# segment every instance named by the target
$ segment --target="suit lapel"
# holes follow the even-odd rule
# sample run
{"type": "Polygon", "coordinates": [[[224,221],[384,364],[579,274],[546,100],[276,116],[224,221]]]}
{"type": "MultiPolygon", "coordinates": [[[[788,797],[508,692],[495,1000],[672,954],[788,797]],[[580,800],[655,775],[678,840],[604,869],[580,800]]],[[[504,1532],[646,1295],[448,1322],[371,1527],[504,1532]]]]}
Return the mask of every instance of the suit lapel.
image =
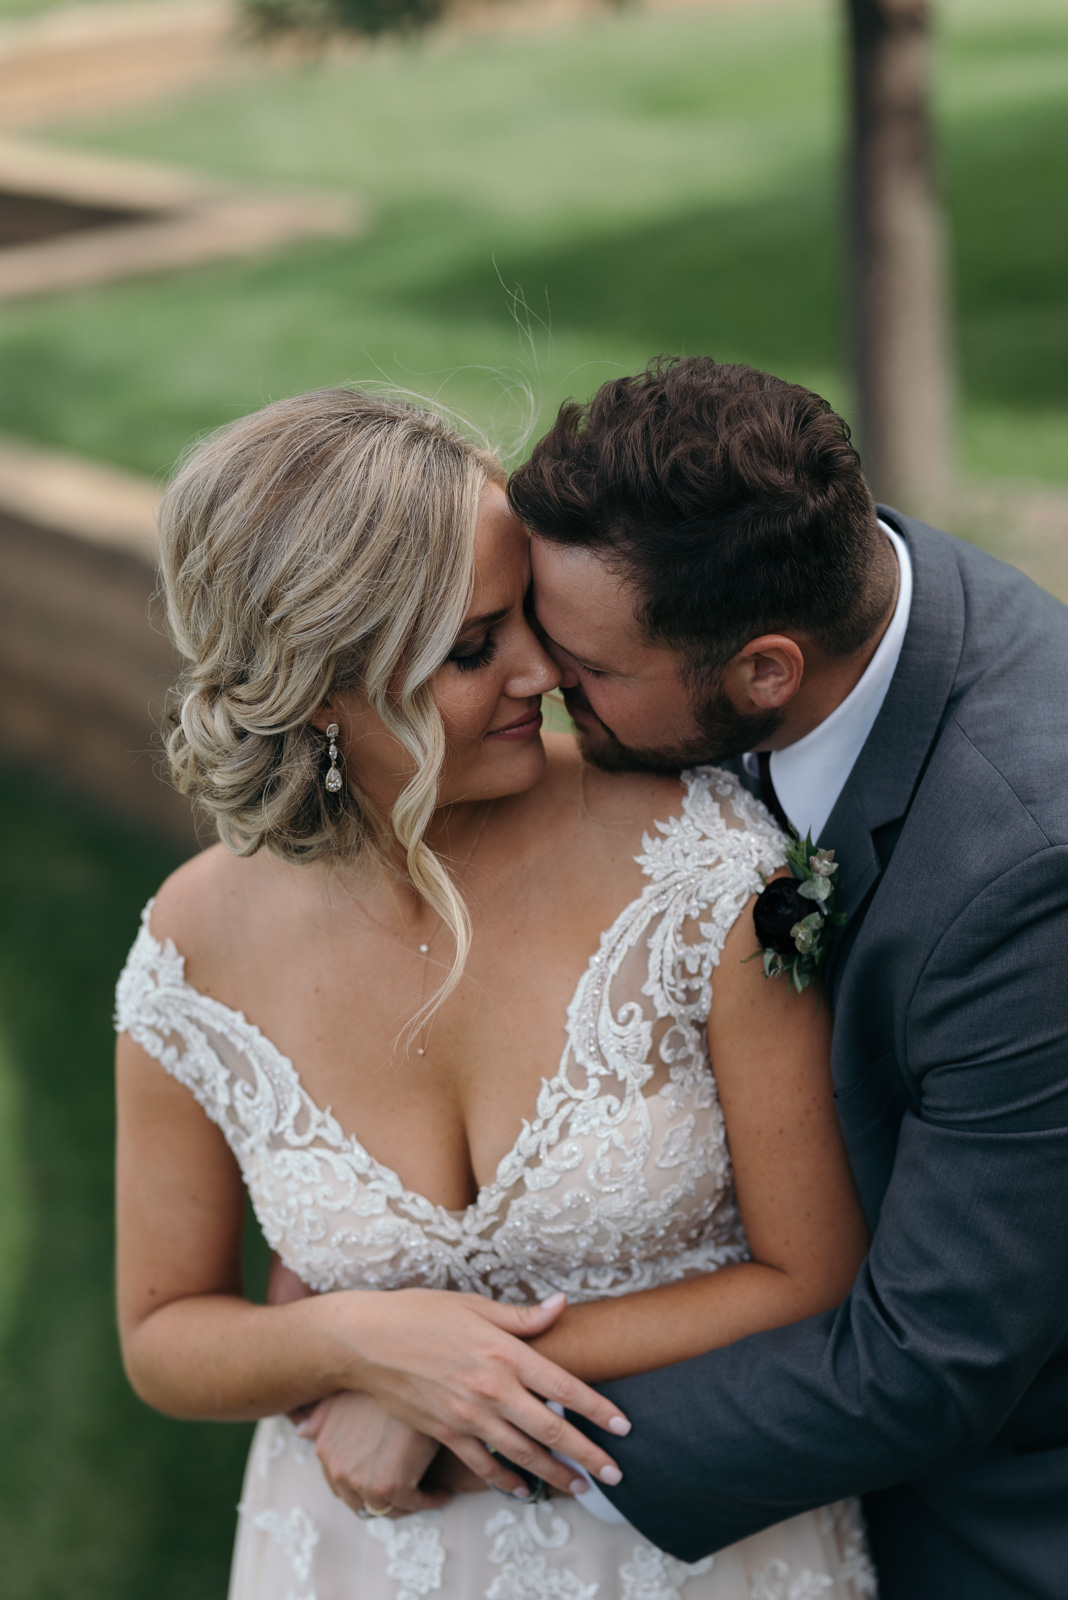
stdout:
{"type": "MultiPolygon", "coordinates": [[[[818,841],[825,847],[834,848],[840,865],[835,900],[835,909],[851,919],[862,905],[883,870],[871,834],[904,815],[910,805],[944,715],[958,667],[964,632],[964,597],[960,574],[948,536],[880,505],[878,514],[906,539],[913,566],[914,583],[910,617],[898,664],[879,714],[818,841]]],[[[852,937],[848,924],[833,939],[829,957],[832,970],[839,953],[852,937]]]]}

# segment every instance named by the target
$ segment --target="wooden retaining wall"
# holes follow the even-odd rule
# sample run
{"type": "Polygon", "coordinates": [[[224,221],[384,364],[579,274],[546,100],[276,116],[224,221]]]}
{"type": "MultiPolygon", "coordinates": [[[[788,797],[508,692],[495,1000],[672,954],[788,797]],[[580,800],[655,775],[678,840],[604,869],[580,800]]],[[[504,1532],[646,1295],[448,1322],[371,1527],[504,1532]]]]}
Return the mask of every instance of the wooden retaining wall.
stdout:
{"type": "Polygon", "coordinates": [[[164,780],[158,727],[177,662],[163,628],[156,588],[151,485],[115,472],[18,446],[0,444],[0,752],[6,760],[37,773],[49,785],[84,794],[115,814],[194,846],[189,804],[164,780]]]}

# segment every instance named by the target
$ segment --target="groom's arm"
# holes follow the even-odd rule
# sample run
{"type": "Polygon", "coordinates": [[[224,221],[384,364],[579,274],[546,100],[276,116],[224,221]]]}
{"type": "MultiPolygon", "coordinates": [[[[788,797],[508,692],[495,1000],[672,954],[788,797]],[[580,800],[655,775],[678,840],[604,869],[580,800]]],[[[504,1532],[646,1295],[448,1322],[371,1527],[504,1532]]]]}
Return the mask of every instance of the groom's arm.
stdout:
{"type": "MultiPolygon", "coordinates": [[[[692,1560],[806,1508],[931,1473],[981,1449],[1002,1427],[1043,1365],[1068,1336],[1068,1005],[1068,848],[1045,849],[988,888],[940,939],[912,998],[907,1025],[908,1064],[920,1087],[920,1108],[903,1119],[894,1168],[870,1254],[841,1309],[747,1339],[682,1364],[603,1386],[634,1424],[629,1439],[609,1441],[625,1477],[610,1497],[642,1532],[675,1555],[692,1560]]],[[[1068,1415],[1045,1424],[1068,1432],[1068,1415]]]]}

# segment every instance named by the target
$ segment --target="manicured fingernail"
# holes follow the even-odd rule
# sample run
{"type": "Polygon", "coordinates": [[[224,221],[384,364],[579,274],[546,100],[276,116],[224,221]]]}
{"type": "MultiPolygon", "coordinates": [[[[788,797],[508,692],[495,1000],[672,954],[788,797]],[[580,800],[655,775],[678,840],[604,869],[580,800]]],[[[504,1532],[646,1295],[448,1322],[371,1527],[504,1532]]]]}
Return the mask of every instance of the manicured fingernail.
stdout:
{"type": "Polygon", "coordinates": [[[569,1485],[570,1492],[574,1495],[580,1495],[587,1492],[589,1485],[585,1479],[581,1478],[575,1478],[569,1485]]]}
{"type": "Polygon", "coordinates": [[[298,1435],[302,1437],[306,1435],[308,1428],[310,1419],[305,1419],[297,1425],[295,1430],[298,1435]]]}
{"type": "Polygon", "coordinates": [[[611,1486],[616,1486],[622,1481],[622,1472],[617,1466],[611,1465],[607,1465],[600,1470],[598,1475],[601,1481],[611,1486]]]}
{"type": "Polygon", "coordinates": [[[530,1495],[530,1489],[524,1484],[520,1484],[516,1489],[510,1492],[516,1497],[520,1499],[527,1499],[530,1495]]]}
{"type": "Polygon", "coordinates": [[[562,1292],[557,1292],[544,1299],[540,1304],[542,1309],[555,1309],[566,1300],[566,1295],[562,1292]]]}
{"type": "Polygon", "coordinates": [[[627,1436],[631,1430],[632,1426],[630,1421],[620,1415],[616,1415],[609,1421],[608,1428],[612,1433],[618,1436],[627,1436]]]}

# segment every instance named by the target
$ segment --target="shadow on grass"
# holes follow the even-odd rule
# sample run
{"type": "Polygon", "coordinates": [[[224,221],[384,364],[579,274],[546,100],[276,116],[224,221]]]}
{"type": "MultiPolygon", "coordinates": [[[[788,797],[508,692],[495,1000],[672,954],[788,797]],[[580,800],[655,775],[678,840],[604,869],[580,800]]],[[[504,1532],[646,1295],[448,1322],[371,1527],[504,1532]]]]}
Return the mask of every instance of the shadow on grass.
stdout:
{"type": "MultiPolygon", "coordinates": [[[[547,412],[563,389],[585,394],[613,370],[634,370],[657,351],[698,352],[748,361],[820,388],[848,412],[839,189],[833,161],[785,150],[773,185],[742,200],[692,201],[651,214],[647,196],[615,223],[562,210],[536,234],[530,218],[495,211],[491,201],[398,193],[381,207],[375,228],[359,239],[308,243],[266,257],[5,308],[0,321],[0,428],[155,473],[194,435],[276,397],[332,382],[383,376],[433,392],[443,380],[461,408],[485,419],[480,376],[514,366],[520,351],[502,282],[521,285],[536,315],[548,303],[555,346],[536,338],[547,412]]],[[[951,217],[963,423],[972,470],[1063,481],[1067,473],[1060,430],[1068,405],[1068,109],[1047,95],[1025,105],[1015,100],[946,116],[944,165],[951,217]]]]}
{"type": "MultiPolygon", "coordinates": [[[[650,352],[712,353],[722,359],[743,359],[786,375],[843,370],[846,322],[839,199],[830,175],[801,174],[789,189],[746,202],[707,206],[572,240],[544,251],[500,251],[496,262],[506,283],[519,283],[535,313],[548,301],[553,329],[600,335],[607,344],[644,342],[650,352]]],[[[947,131],[944,166],[952,242],[961,379],[967,400],[1030,407],[1068,406],[1068,209],[1062,201],[1068,182],[1068,105],[1046,104],[957,122],[947,131]]],[[[499,300],[499,287],[481,255],[426,286],[401,292],[406,304],[444,318],[483,319],[499,300]]]]}
{"type": "Polygon", "coordinates": [[[0,880],[4,885],[4,913],[0,930],[0,1013],[18,1098],[15,1139],[27,1239],[0,1356],[0,1585],[6,1600],[200,1600],[224,1594],[248,1428],[174,1423],[150,1412],[130,1393],[121,1369],[113,1320],[111,994],[144,901],[176,863],[175,851],[87,813],[80,804],[45,794],[11,771],[0,771],[0,880]]]}
{"type": "MultiPolygon", "coordinates": [[[[547,305],[553,332],[581,331],[602,338],[608,346],[643,344],[650,352],[711,353],[722,359],[743,359],[784,372],[841,367],[841,289],[834,201],[829,186],[808,183],[791,192],[748,203],[702,208],[571,241],[542,253],[501,251],[496,264],[506,284],[518,284],[536,315],[547,305]]],[[[408,293],[408,304],[439,316],[476,320],[500,297],[500,288],[481,258],[424,289],[408,293]]]]}

